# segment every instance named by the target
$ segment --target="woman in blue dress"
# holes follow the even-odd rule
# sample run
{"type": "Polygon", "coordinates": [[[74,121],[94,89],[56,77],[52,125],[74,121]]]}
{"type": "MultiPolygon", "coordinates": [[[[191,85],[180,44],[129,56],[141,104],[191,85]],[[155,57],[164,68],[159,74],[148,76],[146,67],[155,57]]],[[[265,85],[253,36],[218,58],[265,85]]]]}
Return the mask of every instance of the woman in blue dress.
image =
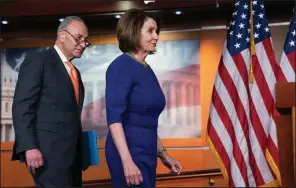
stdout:
{"type": "Polygon", "coordinates": [[[169,168],[172,172],[179,174],[182,168],[181,164],[176,160],[169,156],[162,144],[157,134],[158,118],[165,106],[165,98],[157,79],[153,71],[145,61],[146,56],[155,52],[158,39],[159,30],[156,21],[141,10],[135,9],[130,9],[122,16],[118,22],[116,32],[120,50],[124,53],[113,61],[107,69],[106,78],[106,92],[107,122],[109,127],[109,131],[107,136],[105,150],[106,158],[113,186],[120,188],[133,185],[143,187],[155,187],[156,181],[156,177],[157,157],[159,157],[165,166],[169,168]]]}

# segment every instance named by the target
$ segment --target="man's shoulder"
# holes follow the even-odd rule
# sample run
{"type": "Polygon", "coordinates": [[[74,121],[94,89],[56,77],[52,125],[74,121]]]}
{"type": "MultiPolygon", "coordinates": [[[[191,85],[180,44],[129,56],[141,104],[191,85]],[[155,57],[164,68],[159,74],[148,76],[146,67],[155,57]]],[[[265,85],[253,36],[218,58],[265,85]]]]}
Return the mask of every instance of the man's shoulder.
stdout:
{"type": "Polygon", "coordinates": [[[33,57],[40,59],[38,58],[46,59],[51,56],[52,56],[53,52],[53,49],[51,48],[49,48],[41,51],[37,51],[29,53],[28,54],[27,56],[30,57],[35,58],[33,57]]]}
{"type": "Polygon", "coordinates": [[[44,50],[40,51],[36,51],[28,53],[25,58],[25,59],[20,67],[28,65],[34,66],[38,66],[37,67],[41,66],[45,63],[51,61],[52,61],[53,57],[54,57],[53,55],[52,48],[51,48],[44,50]]]}
{"type": "Polygon", "coordinates": [[[39,51],[37,51],[28,53],[23,63],[27,64],[30,63],[30,64],[33,63],[33,64],[39,62],[37,63],[43,62],[43,63],[48,61],[52,61],[52,60],[54,57],[54,53],[52,48],[50,48],[45,50],[39,51]]]}

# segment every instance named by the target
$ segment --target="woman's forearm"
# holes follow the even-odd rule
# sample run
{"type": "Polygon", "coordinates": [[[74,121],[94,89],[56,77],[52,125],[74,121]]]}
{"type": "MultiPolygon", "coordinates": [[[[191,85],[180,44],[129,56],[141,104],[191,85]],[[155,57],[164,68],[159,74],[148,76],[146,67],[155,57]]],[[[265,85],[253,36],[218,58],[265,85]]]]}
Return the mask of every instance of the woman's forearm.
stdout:
{"type": "Polygon", "coordinates": [[[114,123],[109,126],[110,128],[111,134],[116,147],[118,151],[122,161],[125,161],[131,159],[131,155],[128,149],[128,148],[125,136],[122,125],[121,123],[114,123]]]}
{"type": "Polygon", "coordinates": [[[157,151],[160,152],[164,149],[163,145],[162,145],[161,141],[157,135],[157,151]]]}
{"type": "Polygon", "coordinates": [[[163,149],[165,149],[162,143],[161,144],[161,139],[160,141],[159,137],[157,137],[157,150],[159,155],[161,152],[161,156],[159,157],[164,158],[168,157],[167,151],[166,153],[165,150],[163,149]]]}

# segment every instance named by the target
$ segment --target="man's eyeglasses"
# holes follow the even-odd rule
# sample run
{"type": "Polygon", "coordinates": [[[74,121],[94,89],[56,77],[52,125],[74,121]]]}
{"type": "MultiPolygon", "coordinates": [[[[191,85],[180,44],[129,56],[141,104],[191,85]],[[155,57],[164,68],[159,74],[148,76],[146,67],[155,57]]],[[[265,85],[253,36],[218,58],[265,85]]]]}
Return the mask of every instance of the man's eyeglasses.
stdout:
{"type": "Polygon", "coordinates": [[[89,47],[91,44],[87,41],[89,40],[84,40],[76,38],[76,37],[66,30],[62,30],[65,31],[74,38],[75,42],[79,45],[82,45],[80,44],[84,42],[86,47],[89,47]]]}

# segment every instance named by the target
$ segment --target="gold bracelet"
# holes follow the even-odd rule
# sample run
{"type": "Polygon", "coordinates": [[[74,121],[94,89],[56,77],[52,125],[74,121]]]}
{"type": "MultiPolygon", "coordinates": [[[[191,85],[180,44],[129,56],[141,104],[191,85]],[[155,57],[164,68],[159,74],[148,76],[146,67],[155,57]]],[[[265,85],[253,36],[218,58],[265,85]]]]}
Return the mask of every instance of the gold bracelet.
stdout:
{"type": "Polygon", "coordinates": [[[166,153],[167,149],[163,148],[165,149],[163,149],[159,152],[158,152],[157,156],[160,158],[161,158],[165,151],[166,153]]]}

